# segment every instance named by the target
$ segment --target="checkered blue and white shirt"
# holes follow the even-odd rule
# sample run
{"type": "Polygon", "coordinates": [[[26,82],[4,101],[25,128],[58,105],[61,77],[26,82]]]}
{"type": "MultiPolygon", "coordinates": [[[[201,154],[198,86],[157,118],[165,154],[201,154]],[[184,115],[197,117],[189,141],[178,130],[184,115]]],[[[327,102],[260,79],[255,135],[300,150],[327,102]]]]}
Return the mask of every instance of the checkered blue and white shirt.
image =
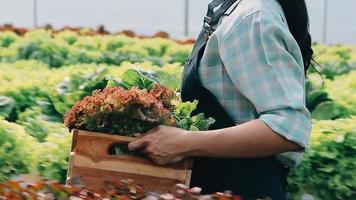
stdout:
{"type": "MultiPolygon", "coordinates": [[[[273,131],[287,139],[297,143],[306,150],[311,130],[311,123],[310,114],[306,107],[304,66],[301,53],[297,43],[290,32],[282,9],[276,0],[242,0],[235,9],[230,9],[222,19],[209,40],[199,67],[199,76],[202,83],[218,100],[236,124],[241,124],[254,119],[259,119],[265,122],[273,131]]],[[[276,157],[289,167],[295,167],[299,165],[303,156],[303,152],[287,152],[276,157]]]]}

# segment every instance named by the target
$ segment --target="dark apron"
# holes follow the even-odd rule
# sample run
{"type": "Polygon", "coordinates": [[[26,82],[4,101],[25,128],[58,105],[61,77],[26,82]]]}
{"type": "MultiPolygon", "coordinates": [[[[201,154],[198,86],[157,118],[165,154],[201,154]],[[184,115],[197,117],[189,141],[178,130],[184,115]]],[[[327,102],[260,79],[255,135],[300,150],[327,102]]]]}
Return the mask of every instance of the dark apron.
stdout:
{"type": "MultiPolygon", "coordinates": [[[[215,158],[201,157],[195,158],[194,163],[192,177],[191,186],[198,186],[203,188],[203,193],[206,194],[228,190],[233,191],[235,195],[240,195],[245,199],[254,199],[264,197],[269,197],[275,200],[282,200],[286,199],[286,181],[288,169],[281,164],[274,156],[262,158],[215,158]]],[[[214,31],[212,27],[217,24],[220,18],[226,11],[236,0],[214,0],[209,6],[208,13],[204,20],[204,27],[199,36],[191,54],[185,65],[181,93],[183,101],[192,101],[196,99],[200,101],[196,111],[192,114],[204,113],[209,117],[213,117],[216,121],[211,128],[211,130],[232,127],[236,125],[214,96],[207,89],[203,87],[199,79],[198,70],[199,64],[204,52],[207,41],[207,37],[214,31]],[[221,7],[216,11],[213,9],[221,4],[223,3],[221,7]]]]}

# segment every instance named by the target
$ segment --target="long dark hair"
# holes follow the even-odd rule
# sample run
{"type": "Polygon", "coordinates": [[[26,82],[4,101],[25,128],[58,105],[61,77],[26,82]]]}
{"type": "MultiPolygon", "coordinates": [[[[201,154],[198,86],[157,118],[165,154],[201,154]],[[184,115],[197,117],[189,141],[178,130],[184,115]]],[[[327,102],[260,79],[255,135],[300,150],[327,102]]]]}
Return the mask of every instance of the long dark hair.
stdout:
{"type": "Polygon", "coordinates": [[[302,53],[304,64],[305,72],[310,67],[312,59],[313,53],[312,46],[312,41],[311,36],[309,30],[309,18],[306,4],[304,0],[277,0],[283,9],[285,15],[288,23],[289,28],[292,34],[298,43],[299,46],[302,53]]]}

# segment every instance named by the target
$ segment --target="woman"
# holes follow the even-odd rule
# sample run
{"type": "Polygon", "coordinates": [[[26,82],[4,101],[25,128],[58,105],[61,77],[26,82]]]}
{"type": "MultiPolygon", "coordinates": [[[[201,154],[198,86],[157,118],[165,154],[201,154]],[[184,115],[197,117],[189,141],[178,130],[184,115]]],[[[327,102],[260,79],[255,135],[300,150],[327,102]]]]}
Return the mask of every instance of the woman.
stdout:
{"type": "Polygon", "coordinates": [[[183,101],[199,100],[198,113],[203,112],[217,120],[210,131],[190,133],[176,128],[160,126],[150,131],[143,137],[128,145],[131,150],[143,149],[152,160],[162,165],[176,162],[191,156],[195,156],[192,180],[192,185],[202,187],[205,194],[225,190],[231,190],[248,199],[264,197],[275,199],[286,199],[286,180],[289,169],[297,166],[301,161],[303,153],[307,146],[311,128],[310,114],[306,107],[304,86],[305,72],[312,58],[311,39],[308,29],[308,16],[304,0],[214,0],[209,6],[208,13],[204,21],[204,28],[199,37],[184,71],[182,90],[183,101]]]}

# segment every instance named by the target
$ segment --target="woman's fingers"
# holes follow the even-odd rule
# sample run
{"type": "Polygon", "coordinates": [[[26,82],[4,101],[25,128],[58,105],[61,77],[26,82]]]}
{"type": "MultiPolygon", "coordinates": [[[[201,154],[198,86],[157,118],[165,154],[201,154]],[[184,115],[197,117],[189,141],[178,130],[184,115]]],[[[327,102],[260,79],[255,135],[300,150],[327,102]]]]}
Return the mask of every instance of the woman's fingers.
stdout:
{"type": "Polygon", "coordinates": [[[194,187],[190,189],[189,192],[193,194],[200,194],[202,190],[203,189],[198,187],[194,187]]]}
{"type": "Polygon", "coordinates": [[[128,145],[129,150],[133,151],[141,149],[147,156],[149,158],[154,162],[159,165],[165,165],[175,163],[180,161],[185,158],[183,155],[178,153],[181,145],[174,145],[176,140],[178,140],[183,133],[181,130],[173,128],[162,126],[158,126],[143,134],[136,134],[139,138],[128,145]],[[168,136],[167,131],[170,137],[166,137],[168,136]]]}
{"type": "Polygon", "coordinates": [[[185,158],[180,156],[173,157],[169,157],[153,155],[152,153],[148,153],[147,156],[155,163],[159,165],[166,165],[176,163],[181,161],[185,158]]]}
{"type": "Polygon", "coordinates": [[[134,141],[129,143],[128,146],[129,150],[132,151],[133,151],[144,148],[146,144],[146,139],[147,138],[144,137],[140,138],[134,141]]]}
{"type": "Polygon", "coordinates": [[[151,160],[156,164],[159,165],[165,165],[170,164],[167,162],[169,161],[161,157],[152,155],[153,154],[148,154],[148,156],[150,159],[151,160]]]}
{"type": "Polygon", "coordinates": [[[160,126],[158,126],[154,128],[145,133],[135,133],[134,136],[140,138],[130,143],[129,144],[128,146],[131,151],[137,150],[143,148],[146,144],[147,140],[146,140],[148,135],[157,132],[159,130],[160,126]]]}

